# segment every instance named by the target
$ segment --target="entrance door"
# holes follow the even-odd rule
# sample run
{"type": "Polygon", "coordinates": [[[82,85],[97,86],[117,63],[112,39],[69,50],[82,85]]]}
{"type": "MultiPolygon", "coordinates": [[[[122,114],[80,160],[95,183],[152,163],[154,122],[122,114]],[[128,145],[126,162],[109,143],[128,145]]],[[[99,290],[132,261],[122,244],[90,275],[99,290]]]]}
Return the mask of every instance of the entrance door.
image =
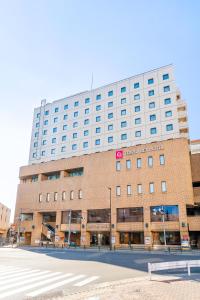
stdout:
{"type": "Polygon", "coordinates": [[[108,232],[91,232],[90,237],[90,245],[93,246],[108,246],[110,243],[110,233],[108,232]]]}

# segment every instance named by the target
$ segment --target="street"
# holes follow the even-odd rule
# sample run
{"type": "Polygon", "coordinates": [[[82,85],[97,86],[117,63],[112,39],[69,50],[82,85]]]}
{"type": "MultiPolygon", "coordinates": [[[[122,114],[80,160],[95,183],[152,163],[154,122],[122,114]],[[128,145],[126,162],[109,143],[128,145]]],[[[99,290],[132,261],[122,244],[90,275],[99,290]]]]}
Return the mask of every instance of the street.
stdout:
{"type": "MultiPolygon", "coordinates": [[[[121,251],[111,252],[103,250],[99,251],[95,249],[84,250],[76,249],[35,248],[30,248],[21,249],[15,248],[0,248],[0,299],[6,299],[11,300],[15,296],[15,300],[28,299],[51,292],[58,291],[63,291],[65,296],[83,290],[95,284],[114,281],[147,276],[147,262],[157,262],[179,260],[200,259],[200,255],[182,254],[178,255],[161,253],[156,253],[121,251]]],[[[184,270],[175,271],[169,272],[165,271],[166,274],[184,273],[184,270]]],[[[200,272],[197,268],[192,272],[200,272]]]]}

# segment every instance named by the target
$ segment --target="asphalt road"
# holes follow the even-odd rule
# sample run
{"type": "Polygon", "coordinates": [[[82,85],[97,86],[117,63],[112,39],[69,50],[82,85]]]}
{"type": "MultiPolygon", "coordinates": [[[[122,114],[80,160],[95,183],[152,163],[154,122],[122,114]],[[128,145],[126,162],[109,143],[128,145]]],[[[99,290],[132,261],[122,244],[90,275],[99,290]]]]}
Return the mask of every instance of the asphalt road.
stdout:
{"type": "MultiPolygon", "coordinates": [[[[185,254],[176,255],[156,252],[152,253],[144,252],[116,251],[116,252],[92,250],[81,250],[41,248],[25,248],[21,249],[11,248],[0,248],[0,299],[17,300],[28,299],[45,294],[63,290],[66,296],[75,291],[80,291],[84,289],[88,289],[93,284],[143,276],[147,276],[147,262],[156,262],[182,260],[200,259],[200,253],[195,255],[185,254]]],[[[185,270],[176,270],[169,272],[165,271],[166,274],[183,273],[185,270]]],[[[193,269],[192,272],[200,272],[200,269],[193,269]]]]}

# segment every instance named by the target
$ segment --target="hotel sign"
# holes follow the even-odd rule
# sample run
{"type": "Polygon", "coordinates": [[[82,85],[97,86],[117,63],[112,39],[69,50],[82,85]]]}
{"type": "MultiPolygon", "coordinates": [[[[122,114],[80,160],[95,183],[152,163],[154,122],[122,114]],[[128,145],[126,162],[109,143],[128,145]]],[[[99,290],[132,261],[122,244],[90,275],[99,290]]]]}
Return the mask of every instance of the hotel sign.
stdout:
{"type": "Polygon", "coordinates": [[[164,146],[162,145],[156,145],[158,146],[146,147],[145,147],[138,149],[126,151],[125,152],[122,150],[117,150],[116,153],[116,159],[122,159],[124,155],[126,156],[131,155],[143,153],[162,150],[164,149],[164,146]]]}

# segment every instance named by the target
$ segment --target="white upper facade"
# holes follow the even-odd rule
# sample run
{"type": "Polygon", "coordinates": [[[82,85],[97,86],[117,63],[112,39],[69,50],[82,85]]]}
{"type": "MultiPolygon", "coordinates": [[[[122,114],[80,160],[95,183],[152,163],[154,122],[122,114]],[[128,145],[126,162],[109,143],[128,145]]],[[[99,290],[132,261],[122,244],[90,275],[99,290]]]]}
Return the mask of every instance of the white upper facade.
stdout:
{"type": "Polygon", "coordinates": [[[98,88],[55,101],[51,103],[47,103],[43,102],[42,106],[35,109],[34,114],[30,149],[29,164],[37,163],[64,158],[97,152],[106,151],[110,149],[118,149],[139,144],[144,144],[156,141],[160,141],[173,138],[188,137],[187,111],[185,102],[182,100],[174,79],[173,66],[169,65],[147,72],[98,88]]]}

